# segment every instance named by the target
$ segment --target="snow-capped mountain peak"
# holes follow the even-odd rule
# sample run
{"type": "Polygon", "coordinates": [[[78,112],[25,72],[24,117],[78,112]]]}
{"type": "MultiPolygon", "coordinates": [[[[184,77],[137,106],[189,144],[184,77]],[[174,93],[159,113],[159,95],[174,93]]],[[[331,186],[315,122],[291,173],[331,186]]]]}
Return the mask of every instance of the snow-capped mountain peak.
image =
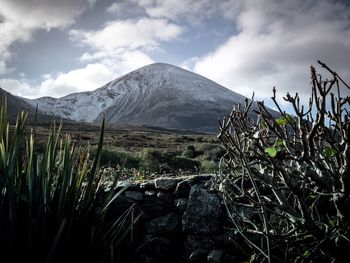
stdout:
{"type": "Polygon", "coordinates": [[[76,93],[60,98],[45,97],[26,101],[33,106],[38,103],[39,110],[51,114],[75,121],[94,122],[98,121],[105,117],[108,122],[118,124],[147,125],[181,129],[204,130],[213,131],[217,126],[217,119],[226,115],[232,108],[233,104],[244,102],[244,97],[202,76],[172,65],[161,63],[155,63],[133,71],[110,82],[95,91],[76,93]]]}

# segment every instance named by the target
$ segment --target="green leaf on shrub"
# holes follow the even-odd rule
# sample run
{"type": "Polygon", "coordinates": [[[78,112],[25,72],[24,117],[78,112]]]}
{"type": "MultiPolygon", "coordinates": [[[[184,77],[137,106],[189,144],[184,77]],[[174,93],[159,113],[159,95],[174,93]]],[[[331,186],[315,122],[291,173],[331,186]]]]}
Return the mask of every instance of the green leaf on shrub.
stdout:
{"type": "Polygon", "coordinates": [[[285,115],[287,116],[283,116],[275,120],[278,125],[281,126],[285,125],[289,123],[292,123],[294,120],[292,116],[290,115],[285,115]]]}
{"type": "Polygon", "coordinates": [[[260,128],[263,129],[268,127],[265,121],[261,122],[260,123],[260,128]]]}
{"type": "Polygon", "coordinates": [[[265,149],[265,153],[267,153],[270,157],[274,157],[276,156],[278,151],[276,147],[269,147],[265,149]]]}
{"type": "Polygon", "coordinates": [[[337,152],[334,148],[330,147],[328,147],[323,150],[323,154],[327,159],[328,157],[328,159],[333,157],[335,156],[337,152]]]}
{"type": "Polygon", "coordinates": [[[329,220],[329,225],[332,227],[336,227],[337,223],[337,219],[331,219],[333,220],[329,220]]]}
{"type": "Polygon", "coordinates": [[[284,144],[282,139],[279,139],[275,141],[274,146],[282,146],[283,148],[284,144]]]}
{"type": "Polygon", "coordinates": [[[305,250],[303,254],[304,257],[307,257],[311,255],[310,251],[309,250],[305,250]]]}

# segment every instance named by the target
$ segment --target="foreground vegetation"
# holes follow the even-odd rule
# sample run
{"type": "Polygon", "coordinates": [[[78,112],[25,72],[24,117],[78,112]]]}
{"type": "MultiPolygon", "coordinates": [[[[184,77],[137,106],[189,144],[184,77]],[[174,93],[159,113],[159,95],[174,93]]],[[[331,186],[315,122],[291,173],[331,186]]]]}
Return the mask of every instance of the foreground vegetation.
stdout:
{"type": "Polygon", "coordinates": [[[6,98],[2,104],[0,114],[0,248],[1,262],[62,262],[74,260],[78,262],[108,262],[119,261],[118,255],[123,256],[123,246],[127,245],[128,233],[137,218],[130,209],[120,217],[111,221],[106,219],[110,204],[119,193],[108,192],[101,195],[100,182],[97,172],[101,158],[104,128],[103,124],[94,158],[91,162],[88,147],[77,148],[68,135],[60,137],[61,126],[57,128],[53,122],[46,142],[40,154],[36,147],[38,143],[35,128],[28,131],[26,123],[27,114],[23,113],[18,116],[15,127],[11,131],[7,119],[6,98]]]}
{"type": "Polygon", "coordinates": [[[61,262],[74,260],[78,262],[120,262],[129,256],[135,223],[139,217],[132,208],[117,218],[109,216],[111,204],[124,189],[116,193],[113,191],[121,175],[142,179],[166,174],[215,172],[220,167],[218,188],[222,193],[233,228],[247,243],[239,245],[241,250],[252,255],[250,262],[346,262],[350,245],[350,97],[341,95],[343,87],[348,95],[350,87],[333,71],[324,64],[319,63],[331,73],[331,80],[324,79],[311,67],[312,93],[308,106],[303,106],[298,95],[285,97],[295,111],[293,116],[288,114],[280,108],[274,93],[272,99],[280,113],[280,118],[275,118],[262,102],[257,103],[259,119],[250,119],[248,114],[254,103],[248,101],[244,107],[236,107],[228,118],[221,123],[219,138],[223,144],[224,151],[211,135],[165,132],[156,133],[151,130],[137,131],[105,130],[104,123],[98,137],[95,128],[86,125],[84,131],[72,131],[72,137],[61,134],[62,126],[56,127],[54,122],[50,128],[35,125],[27,126],[25,113],[20,114],[15,125],[11,127],[7,120],[6,100],[2,104],[0,115],[0,244],[1,262],[61,262]],[[100,165],[114,167],[112,185],[103,190],[104,169],[99,169],[100,165]],[[102,148],[105,133],[107,133],[107,148],[102,148]]]}
{"type": "MultiPolygon", "coordinates": [[[[146,127],[111,127],[106,127],[104,135],[104,148],[101,153],[101,166],[110,166],[121,172],[124,178],[144,179],[164,175],[172,176],[182,174],[214,173],[218,171],[218,164],[220,159],[225,152],[215,134],[205,134],[172,130],[161,129],[146,127]]],[[[99,139],[100,127],[95,125],[71,123],[67,123],[63,127],[64,132],[71,134],[72,140],[78,146],[91,146],[91,157],[95,156],[99,139]]],[[[49,128],[45,123],[36,124],[36,132],[38,140],[38,150],[43,151],[42,146],[46,140],[49,128]]]]}
{"type": "Polygon", "coordinates": [[[257,121],[249,119],[247,113],[253,105],[247,100],[245,107],[236,107],[228,118],[223,120],[219,137],[227,151],[219,188],[223,191],[226,205],[235,230],[239,232],[253,252],[252,262],[347,262],[350,246],[350,122],[349,111],[350,107],[349,86],[333,71],[320,61],[319,64],[331,74],[331,79],[324,79],[311,67],[312,94],[308,106],[303,106],[298,93],[294,96],[287,94],[284,100],[290,103],[295,112],[293,117],[280,108],[274,93],[272,98],[282,117],[275,119],[262,103],[258,103],[260,117],[257,121]]]}

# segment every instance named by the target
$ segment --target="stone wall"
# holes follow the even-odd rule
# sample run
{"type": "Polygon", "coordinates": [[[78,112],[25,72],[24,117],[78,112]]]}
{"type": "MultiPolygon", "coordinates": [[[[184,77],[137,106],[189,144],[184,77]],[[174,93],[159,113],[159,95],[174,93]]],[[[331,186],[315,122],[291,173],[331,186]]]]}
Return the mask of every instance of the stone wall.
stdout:
{"type": "MultiPolygon", "coordinates": [[[[120,214],[128,208],[134,205],[137,213],[142,213],[138,221],[135,242],[139,244],[141,248],[133,257],[133,262],[198,262],[219,263],[240,262],[244,259],[242,251],[237,244],[241,242],[239,237],[231,227],[221,197],[213,188],[213,175],[199,175],[185,178],[159,178],[151,181],[130,184],[126,190],[116,199],[111,208],[112,214],[120,214]]],[[[120,190],[127,182],[119,182],[120,190]]]]}

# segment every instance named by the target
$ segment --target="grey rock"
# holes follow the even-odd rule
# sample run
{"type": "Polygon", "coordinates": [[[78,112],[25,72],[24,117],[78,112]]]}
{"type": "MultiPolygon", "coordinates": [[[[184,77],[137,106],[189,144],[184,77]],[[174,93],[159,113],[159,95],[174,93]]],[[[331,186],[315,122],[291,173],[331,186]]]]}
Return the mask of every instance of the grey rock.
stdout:
{"type": "Polygon", "coordinates": [[[208,252],[207,250],[201,249],[195,249],[190,255],[188,259],[189,262],[198,263],[205,262],[207,258],[208,252]]]}
{"type": "Polygon", "coordinates": [[[221,261],[221,259],[223,255],[223,251],[221,250],[214,250],[210,251],[207,257],[207,263],[220,263],[221,261]]]}
{"type": "Polygon", "coordinates": [[[191,188],[191,184],[189,180],[186,180],[179,182],[176,187],[173,194],[175,198],[176,197],[178,198],[181,197],[188,197],[191,188]]]}
{"type": "Polygon", "coordinates": [[[216,183],[214,180],[209,180],[205,182],[204,186],[205,188],[210,190],[211,191],[215,191],[216,183]]]}
{"type": "Polygon", "coordinates": [[[154,181],[146,181],[148,182],[144,182],[140,184],[140,189],[147,190],[153,190],[155,189],[155,185],[154,181]]]}
{"type": "Polygon", "coordinates": [[[170,213],[166,215],[161,217],[156,218],[147,223],[146,224],[146,232],[150,234],[166,234],[175,232],[178,228],[179,224],[179,220],[177,214],[173,213],[170,213]]]}
{"type": "Polygon", "coordinates": [[[144,197],[143,194],[143,193],[136,191],[125,191],[125,195],[126,197],[136,201],[142,201],[144,197]]]}
{"type": "Polygon", "coordinates": [[[119,181],[116,186],[115,190],[117,190],[118,191],[124,189],[122,188],[126,188],[126,190],[137,190],[139,189],[139,185],[135,183],[131,183],[130,181],[125,180],[123,181],[119,181]]]}
{"type": "Polygon", "coordinates": [[[185,211],[187,207],[187,199],[185,198],[179,198],[175,199],[173,203],[174,203],[174,206],[178,209],[179,213],[183,214],[185,211]]]}
{"type": "Polygon", "coordinates": [[[115,218],[115,217],[119,217],[121,215],[135,203],[135,201],[123,195],[119,195],[114,201],[111,205],[109,209],[109,213],[115,218]]]}
{"type": "MultiPolygon", "coordinates": [[[[211,250],[215,247],[215,243],[212,239],[212,238],[201,235],[188,235],[185,240],[184,245],[184,249],[182,253],[183,259],[184,257],[187,261],[188,260],[190,256],[195,250],[202,249],[207,251],[211,250]]],[[[206,258],[205,260],[202,262],[206,262],[206,258]]]]}
{"type": "Polygon", "coordinates": [[[224,254],[221,260],[222,263],[239,263],[243,261],[243,257],[236,256],[225,254],[224,254]]]}
{"type": "Polygon", "coordinates": [[[222,210],[221,206],[221,202],[218,196],[214,193],[209,192],[208,190],[204,189],[197,185],[191,188],[190,195],[188,201],[187,208],[182,218],[182,222],[183,230],[188,233],[193,234],[213,234],[217,233],[220,229],[220,224],[219,220],[222,210]]]}
{"type": "Polygon", "coordinates": [[[158,259],[157,262],[165,262],[163,261],[159,261],[160,258],[161,259],[169,258],[172,248],[172,240],[169,238],[156,237],[152,235],[147,235],[146,238],[145,244],[146,244],[145,250],[147,251],[147,255],[153,258],[154,258],[158,259]]]}
{"type": "Polygon", "coordinates": [[[212,249],[215,245],[215,243],[212,238],[206,236],[198,235],[188,235],[185,241],[185,246],[186,248],[191,250],[192,251],[196,249],[204,249],[208,250],[212,249]]]}
{"type": "Polygon", "coordinates": [[[176,186],[179,181],[179,179],[175,178],[161,177],[163,178],[157,178],[155,181],[155,186],[157,189],[169,191],[169,190],[173,190],[176,186]]]}
{"type": "Polygon", "coordinates": [[[223,244],[225,240],[225,237],[223,233],[222,234],[218,234],[213,236],[214,241],[217,243],[223,244]]]}
{"type": "Polygon", "coordinates": [[[144,218],[154,218],[162,216],[167,214],[175,210],[174,205],[163,202],[156,198],[145,198],[143,204],[140,204],[139,208],[143,214],[144,218]]]}
{"type": "Polygon", "coordinates": [[[173,199],[172,195],[170,193],[166,192],[158,192],[157,194],[157,198],[162,201],[168,203],[172,203],[173,199]]]}
{"type": "Polygon", "coordinates": [[[215,174],[200,174],[202,175],[197,175],[192,178],[192,182],[193,184],[204,183],[210,180],[211,179],[213,179],[214,175],[215,174]]]}
{"type": "Polygon", "coordinates": [[[156,191],[152,190],[146,190],[144,194],[146,198],[147,197],[155,197],[157,193],[156,191]]]}
{"type": "Polygon", "coordinates": [[[156,261],[150,257],[146,255],[141,255],[137,257],[131,262],[134,263],[141,263],[139,262],[146,263],[155,263],[156,261]]]}
{"type": "Polygon", "coordinates": [[[241,236],[238,232],[237,230],[225,229],[224,233],[223,234],[223,241],[224,245],[229,246],[236,243],[240,243],[240,240],[241,236]]]}

